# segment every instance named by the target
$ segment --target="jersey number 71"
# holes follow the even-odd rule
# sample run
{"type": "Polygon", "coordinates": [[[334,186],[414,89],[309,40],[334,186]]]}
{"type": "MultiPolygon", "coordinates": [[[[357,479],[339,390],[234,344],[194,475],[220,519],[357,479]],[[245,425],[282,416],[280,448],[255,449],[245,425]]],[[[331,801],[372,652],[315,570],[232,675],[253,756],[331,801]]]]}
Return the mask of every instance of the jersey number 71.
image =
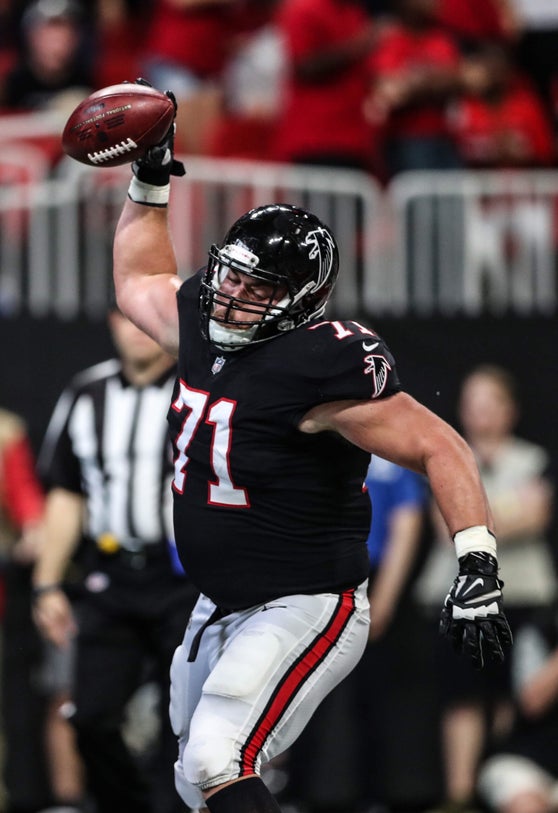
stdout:
{"type": "Polygon", "coordinates": [[[178,397],[173,402],[171,406],[177,413],[186,412],[181,429],[175,441],[175,445],[178,453],[174,463],[175,470],[173,488],[177,493],[183,493],[187,479],[187,467],[189,462],[188,449],[202,421],[213,427],[210,455],[210,461],[216,480],[208,482],[208,503],[214,505],[241,507],[251,507],[246,489],[235,486],[232,480],[230,468],[230,453],[233,433],[232,420],[236,405],[236,401],[221,398],[209,405],[209,392],[190,388],[181,379],[178,397]]]}

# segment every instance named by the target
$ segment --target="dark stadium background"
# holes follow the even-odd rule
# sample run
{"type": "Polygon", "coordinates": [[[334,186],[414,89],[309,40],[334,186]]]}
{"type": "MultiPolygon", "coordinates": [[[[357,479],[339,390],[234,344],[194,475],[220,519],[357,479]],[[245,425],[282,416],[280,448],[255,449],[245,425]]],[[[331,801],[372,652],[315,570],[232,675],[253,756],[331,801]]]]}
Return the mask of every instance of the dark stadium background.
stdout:
{"type": "MultiPolygon", "coordinates": [[[[517,377],[523,409],[518,431],[534,441],[542,443],[556,456],[558,452],[557,408],[558,404],[557,358],[558,352],[558,322],[555,318],[503,316],[475,318],[430,318],[374,319],[359,314],[358,319],[378,331],[387,342],[395,356],[404,389],[451,423],[455,423],[455,405],[460,381],[470,368],[480,363],[494,363],[506,366],[517,377]]],[[[39,444],[51,411],[59,392],[74,372],[111,356],[112,350],[107,328],[103,321],[60,321],[54,318],[39,319],[23,317],[0,319],[2,404],[26,417],[33,442],[39,444]]]]}
{"type": "MultiPolygon", "coordinates": [[[[471,367],[483,362],[503,365],[516,375],[523,409],[518,430],[521,435],[548,448],[555,461],[558,457],[556,354],[558,350],[558,320],[509,316],[469,319],[428,318],[374,319],[358,314],[359,321],[374,328],[384,337],[395,356],[404,389],[455,426],[455,408],[460,382],[471,367]]],[[[113,354],[107,327],[103,321],[40,319],[23,316],[0,319],[2,405],[26,417],[33,445],[38,449],[55,401],[72,374],[113,354]]],[[[413,813],[407,803],[427,805],[438,797],[441,785],[440,758],[436,724],[436,689],[428,653],[423,653],[414,615],[402,612],[398,623],[396,673],[390,706],[395,710],[386,744],[387,760],[386,780],[391,801],[407,813],[413,813]],[[402,759],[405,765],[405,783],[401,783],[402,759]]],[[[343,731],[322,732],[319,776],[309,778],[309,791],[318,805],[322,802],[334,803],[337,794],[342,808],[344,792],[349,794],[355,765],[348,748],[340,757],[338,748],[329,752],[328,743],[335,743],[343,731]]],[[[342,725],[343,708],[333,712],[333,717],[342,725]]],[[[343,703],[342,697],[332,697],[331,704],[343,703]]]]}

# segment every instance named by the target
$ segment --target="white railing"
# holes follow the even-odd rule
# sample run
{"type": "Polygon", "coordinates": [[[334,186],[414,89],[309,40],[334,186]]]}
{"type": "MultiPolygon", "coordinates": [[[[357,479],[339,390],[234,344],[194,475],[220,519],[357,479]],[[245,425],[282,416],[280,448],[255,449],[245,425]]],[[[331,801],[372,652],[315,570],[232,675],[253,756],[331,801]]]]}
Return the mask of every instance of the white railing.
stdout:
{"type": "MultiPolygon", "coordinates": [[[[484,313],[551,314],[556,312],[556,227],[558,207],[558,172],[411,173],[397,177],[386,190],[366,174],[350,171],[252,162],[184,157],[188,178],[173,184],[171,225],[181,273],[185,277],[205,262],[208,246],[221,240],[231,223],[248,208],[269,202],[289,201],[317,212],[333,229],[340,245],[341,270],[331,312],[388,316],[406,314],[478,315],[484,313]]],[[[66,319],[82,313],[92,318],[103,316],[110,293],[112,235],[126,191],[129,169],[91,169],[68,159],[60,164],[54,178],[22,148],[0,154],[0,309],[7,313],[53,314],[66,319]],[[21,178],[6,173],[6,167],[29,171],[21,178]]]]}
{"type": "Polygon", "coordinates": [[[510,311],[520,314],[555,313],[557,300],[556,279],[558,188],[558,172],[527,171],[504,172],[487,171],[483,172],[420,172],[401,175],[391,183],[387,195],[392,220],[399,232],[393,244],[394,299],[400,310],[426,314],[437,312],[449,315],[460,312],[473,316],[486,312],[499,313],[510,311]]]}
{"type": "MultiPolygon", "coordinates": [[[[56,314],[64,319],[83,313],[94,318],[104,314],[110,289],[112,235],[125,195],[130,173],[128,167],[113,170],[93,169],[69,160],[61,164],[56,176],[37,183],[0,188],[0,306],[8,313],[26,307],[35,315],[56,314]],[[16,216],[20,222],[20,229],[8,228],[8,220],[16,216]]],[[[276,164],[222,161],[186,157],[188,176],[186,181],[173,184],[171,226],[181,274],[184,278],[205,263],[209,246],[221,240],[233,221],[249,208],[269,202],[288,201],[308,208],[323,218],[339,237],[343,280],[335,292],[332,306],[352,313],[359,309],[364,267],[371,279],[379,279],[379,260],[370,241],[363,239],[364,224],[379,221],[381,205],[381,189],[359,172],[286,167],[276,164]]]]}
{"type": "Polygon", "coordinates": [[[23,141],[52,137],[59,138],[68,116],[66,112],[54,110],[48,111],[38,111],[31,114],[27,112],[9,114],[3,113],[0,117],[0,141],[19,144],[23,141]]]}

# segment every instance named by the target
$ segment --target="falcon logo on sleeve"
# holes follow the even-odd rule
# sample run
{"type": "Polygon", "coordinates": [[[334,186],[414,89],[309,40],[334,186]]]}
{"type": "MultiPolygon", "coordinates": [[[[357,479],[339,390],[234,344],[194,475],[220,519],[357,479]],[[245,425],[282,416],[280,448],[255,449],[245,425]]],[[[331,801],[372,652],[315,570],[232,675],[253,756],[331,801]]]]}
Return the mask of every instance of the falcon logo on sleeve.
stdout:
{"type": "MultiPolygon", "coordinates": [[[[386,358],[382,355],[371,353],[365,355],[363,360],[365,365],[364,374],[372,376],[373,383],[372,392],[372,398],[377,398],[383,391],[386,385],[388,379],[388,375],[392,368],[386,358]]],[[[363,342],[363,348],[365,351],[373,348],[363,342]]],[[[372,346],[375,348],[377,343],[372,346]]]]}

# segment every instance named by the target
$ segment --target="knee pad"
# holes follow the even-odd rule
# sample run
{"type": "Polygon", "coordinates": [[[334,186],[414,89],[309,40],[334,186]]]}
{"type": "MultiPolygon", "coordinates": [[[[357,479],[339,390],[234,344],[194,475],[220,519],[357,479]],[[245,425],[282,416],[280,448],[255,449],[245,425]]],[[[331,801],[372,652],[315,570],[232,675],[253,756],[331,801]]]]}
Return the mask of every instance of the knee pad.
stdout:
{"type": "Polygon", "coordinates": [[[185,779],[193,786],[203,789],[211,787],[221,781],[227,781],[237,775],[234,771],[234,740],[225,736],[193,738],[188,742],[182,755],[182,768],[185,779]]]}
{"type": "Polygon", "coordinates": [[[175,785],[177,792],[184,802],[186,806],[193,810],[206,807],[203,795],[200,790],[186,779],[181,762],[177,761],[174,767],[175,781],[175,785]]]}

